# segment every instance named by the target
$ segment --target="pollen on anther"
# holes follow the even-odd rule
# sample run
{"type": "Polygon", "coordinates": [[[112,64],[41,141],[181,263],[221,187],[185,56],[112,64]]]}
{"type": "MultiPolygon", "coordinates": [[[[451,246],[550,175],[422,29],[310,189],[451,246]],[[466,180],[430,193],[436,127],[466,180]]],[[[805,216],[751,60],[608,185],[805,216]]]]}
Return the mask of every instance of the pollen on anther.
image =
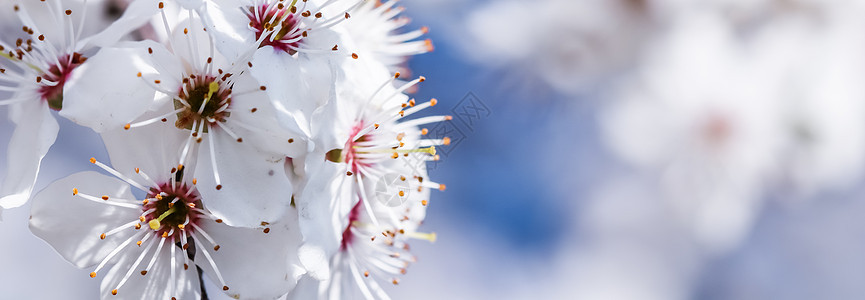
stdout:
{"type": "Polygon", "coordinates": [[[106,200],[106,202],[109,198],[109,196],[105,195],[104,194],[101,198],[102,200],[106,200]]]}
{"type": "Polygon", "coordinates": [[[354,174],[350,171],[347,171],[346,174],[348,176],[350,176],[354,174]]]}
{"type": "Polygon", "coordinates": [[[449,116],[445,116],[445,120],[448,121],[452,120],[453,118],[453,116],[447,115],[449,116]]]}
{"type": "Polygon", "coordinates": [[[89,274],[91,278],[95,278],[97,274],[96,272],[92,272],[89,274]]]}
{"type": "Polygon", "coordinates": [[[216,186],[216,190],[221,190],[222,189],[222,185],[220,184],[216,186]]]}
{"type": "Polygon", "coordinates": [[[124,125],[124,129],[127,130],[129,130],[131,128],[131,124],[128,123],[124,125]]]}
{"type": "Polygon", "coordinates": [[[73,188],[73,195],[77,195],[78,193],[78,192],[77,188],[73,188]]]}
{"type": "Polygon", "coordinates": [[[439,186],[439,190],[442,191],[446,190],[446,185],[444,184],[440,184],[439,186]]]}
{"type": "Polygon", "coordinates": [[[71,15],[72,13],[72,11],[70,10],[66,10],[65,13],[67,15],[71,15]]]}
{"type": "Polygon", "coordinates": [[[369,277],[369,273],[370,275],[369,271],[365,271],[364,274],[365,277],[369,277]]]}
{"type": "Polygon", "coordinates": [[[147,270],[143,270],[139,273],[143,276],[147,274],[147,270]]]}
{"type": "Polygon", "coordinates": [[[91,157],[89,161],[94,164],[96,163],[96,159],[92,157],[91,157]]]}
{"type": "Polygon", "coordinates": [[[430,106],[434,106],[437,105],[438,101],[438,100],[434,98],[430,100],[430,106]]]}
{"type": "Polygon", "coordinates": [[[427,79],[423,76],[421,76],[418,78],[419,82],[423,82],[427,79]]]}
{"type": "Polygon", "coordinates": [[[222,290],[223,288],[224,292],[225,290],[229,290],[229,287],[227,286],[223,286],[222,290]]]}
{"type": "Polygon", "coordinates": [[[427,206],[428,202],[427,200],[422,200],[421,203],[423,206],[427,206]]]}
{"type": "Polygon", "coordinates": [[[353,59],[357,59],[359,58],[358,54],[354,53],[352,53],[351,56],[353,59]]]}
{"type": "Polygon", "coordinates": [[[214,251],[217,251],[221,248],[219,247],[221,246],[217,245],[213,247],[214,251]]]}
{"type": "Polygon", "coordinates": [[[262,86],[264,85],[260,86],[260,90],[265,91],[266,90],[266,86],[262,86]]]}
{"type": "Polygon", "coordinates": [[[398,193],[400,197],[404,197],[405,196],[405,192],[403,191],[399,191],[398,193]]]}
{"type": "Polygon", "coordinates": [[[239,143],[243,142],[243,139],[242,138],[238,138],[236,141],[239,143]]]}
{"type": "Polygon", "coordinates": [[[444,137],[442,140],[443,144],[446,145],[450,145],[451,141],[452,140],[448,137],[444,137]]]}
{"type": "Polygon", "coordinates": [[[117,289],[114,289],[111,291],[112,295],[117,295],[117,289]]]}
{"type": "Polygon", "coordinates": [[[105,233],[101,233],[103,234],[100,234],[100,239],[104,240],[106,238],[106,234],[105,233]]]}
{"type": "Polygon", "coordinates": [[[263,233],[267,234],[268,233],[270,232],[270,228],[264,228],[263,233]]]}
{"type": "Polygon", "coordinates": [[[294,139],[293,138],[289,138],[288,141],[288,143],[293,143],[294,141],[294,139]]]}

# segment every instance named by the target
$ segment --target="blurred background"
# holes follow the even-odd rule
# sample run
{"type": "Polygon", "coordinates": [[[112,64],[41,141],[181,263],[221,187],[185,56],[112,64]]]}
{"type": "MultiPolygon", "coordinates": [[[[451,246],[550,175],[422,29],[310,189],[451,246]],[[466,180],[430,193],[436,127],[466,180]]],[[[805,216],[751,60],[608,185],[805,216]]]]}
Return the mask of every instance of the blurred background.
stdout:
{"type": "MultiPolygon", "coordinates": [[[[433,194],[423,230],[438,232],[438,242],[415,241],[411,246],[418,259],[398,286],[387,288],[395,299],[865,299],[865,31],[865,0],[402,0],[413,27],[428,26],[436,51],[412,58],[409,69],[428,78],[414,97],[440,99],[434,114],[453,114],[455,119],[432,129],[434,135],[452,137],[451,147],[440,149],[442,160],[429,166],[432,178],[447,185],[447,191],[433,194]]],[[[0,299],[89,299],[97,297],[98,283],[66,262],[27,230],[28,207],[4,211],[0,235],[0,299]]],[[[87,158],[108,159],[97,135],[62,118],[60,137],[45,160],[37,189],[71,173],[92,169],[87,158]]],[[[12,122],[1,120],[0,141],[9,139],[12,122]]]]}

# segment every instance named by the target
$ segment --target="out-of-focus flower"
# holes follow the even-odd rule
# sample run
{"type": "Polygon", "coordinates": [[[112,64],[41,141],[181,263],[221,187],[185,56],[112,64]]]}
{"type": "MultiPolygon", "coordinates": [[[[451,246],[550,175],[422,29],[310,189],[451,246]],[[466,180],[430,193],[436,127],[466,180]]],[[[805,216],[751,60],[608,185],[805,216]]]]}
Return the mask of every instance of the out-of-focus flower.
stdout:
{"type": "Polygon", "coordinates": [[[774,21],[763,26],[751,34],[747,43],[756,59],[776,69],[781,86],[784,106],[774,113],[782,118],[784,128],[785,148],[782,158],[785,162],[779,171],[781,188],[794,192],[786,196],[808,196],[820,190],[842,188],[861,178],[865,158],[865,88],[858,79],[865,77],[865,58],[862,54],[865,49],[865,40],[856,29],[865,26],[859,16],[865,7],[851,3],[840,7],[820,7],[811,15],[792,14],[775,17],[774,21]]]}
{"type": "Polygon", "coordinates": [[[209,200],[208,207],[215,214],[233,226],[258,227],[280,219],[289,203],[292,187],[283,167],[285,157],[304,154],[306,135],[301,132],[286,130],[277,122],[276,113],[265,91],[268,87],[257,83],[248,73],[248,56],[232,62],[214,51],[213,42],[200,23],[193,19],[184,20],[174,31],[169,44],[171,49],[151,41],[128,43],[121,47],[105,49],[93,57],[90,65],[75,75],[87,79],[87,85],[78,89],[73,96],[88,108],[77,111],[76,120],[88,120],[92,127],[102,130],[123,127],[128,130],[150,126],[162,126],[170,122],[176,129],[172,134],[184,136],[186,142],[181,144],[180,165],[199,158],[195,174],[209,174],[200,177],[200,193],[209,200]],[[159,115],[142,117],[147,110],[159,111],[159,115]],[[125,93],[126,97],[117,99],[116,95],[125,93]],[[114,81],[113,86],[103,84],[114,81]]]}
{"type": "Polygon", "coordinates": [[[646,1],[572,0],[511,1],[491,1],[468,16],[466,23],[468,30],[463,41],[468,56],[478,62],[494,68],[506,69],[507,76],[501,79],[510,82],[530,82],[535,78],[541,78],[545,84],[565,93],[578,93],[591,89],[630,66],[638,55],[645,38],[652,30],[651,10],[646,1]],[[528,22],[514,21],[521,18],[543,20],[538,22],[528,22]]]}
{"type": "Polygon", "coordinates": [[[173,139],[167,128],[148,127],[142,129],[134,139],[123,133],[108,134],[106,141],[116,170],[94,159],[90,161],[118,178],[91,172],[77,173],[53,183],[34,197],[30,226],[33,233],[48,242],[66,259],[80,268],[96,267],[89,275],[94,278],[109,264],[113,264],[102,281],[101,294],[104,299],[197,299],[200,295],[196,266],[200,268],[231,297],[256,299],[275,298],[288,292],[303,272],[301,268],[285,264],[296,260],[296,250],[300,242],[299,232],[296,228],[296,213],[293,209],[279,224],[271,224],[263,231],[228,226],[207,210],[207,201],[197,191],[195,178],[182,167],[178,168],[176,146],[183,140],[173,139]],[[146,194],[144,200],[137,200],[130,190],[130,184],[146,194]]]}
{"type": "Polygon", "coordinates": [[[17,16],[24,35],[13,43],[0,40],[0,91],[9,92],[10,97],[0,100],[0,105],[9,105],[9,117],[17,126],[9,142],[6,175],[0,187],[0,207],[8,208],[22,205],[29,199],[43,158],[55,140],[59,127],[50,110],[61,111],[65,108],[64,97],[66,91],[75,84],[70,78],[71,72],[86,62],[85,54],[90,53],[97,47],[115,42],[122,36],[145,22],[149,10],[140,6],[144,1],[137,1],[123,17],[99,33],[84,37],[83,24],[86,19],[81,6],[69,7],[69,2],[55,0],[51,1],[17,1],[5,2],[3,10],[12,10],[17,16]]]}
{"type": "Polygon", "coordinates": [[[693,230],[694,238],[713,252],[726,250],[736,245],[748,231],[760,206],[767,177],[775,170],[784,132],[779,112],[782,108],[775,70],[747,55],[724,22],[712,14],[696,14],[678,19],[675,27],[666,38],[659,41],[640,71],[622,85],[602,119],[607,141],[613,151],[628,162],[658,172],[665,194],[682,225],[693,230]]]}

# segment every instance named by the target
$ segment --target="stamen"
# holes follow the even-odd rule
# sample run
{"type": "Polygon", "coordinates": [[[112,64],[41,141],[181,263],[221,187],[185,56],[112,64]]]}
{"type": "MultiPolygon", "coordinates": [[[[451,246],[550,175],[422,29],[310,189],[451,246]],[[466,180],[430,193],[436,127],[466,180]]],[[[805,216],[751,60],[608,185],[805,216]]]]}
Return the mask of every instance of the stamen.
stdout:
{"type": "Polygon", "coordinates": [[[112,168],[98,161],[94,158],[90,158],[90,162],[94,164],[118,178],[119,178],[140,190],[144,191],[148,190],[147,188],[135,181],[129,178],[112,168]]]}
{"type": "Polygon", "coordinates": [[[412,238],[421,239],[427,240],[431,242],[435,242],[437,238],[436,232],[428,233],[413,232],[409,232],[405,234],[405,235],[412,238]]]}

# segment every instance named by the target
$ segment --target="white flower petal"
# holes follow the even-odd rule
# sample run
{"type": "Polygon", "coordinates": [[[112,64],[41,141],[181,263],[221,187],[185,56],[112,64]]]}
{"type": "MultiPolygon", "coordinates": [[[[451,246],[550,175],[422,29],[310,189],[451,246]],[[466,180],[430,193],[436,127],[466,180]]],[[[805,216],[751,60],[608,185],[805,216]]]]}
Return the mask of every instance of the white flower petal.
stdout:
{"type": "Polygon", "coordinates": [[[59,128],[58,124],[50,112],[47,103],[37,98],[19,105],[15,106],[10,113],[10,118],[17,124],[9,143],[7,153],[7,167],[5,177],[0,188],[0,207],[9,208],[21,206],[29,199],[41,165],[41,161],[55,141],[59,128]]]}
{"type": "MultiPolygon", "coordinates": [[[[295,196],[295,203],[298,210],[299,225],[304,238],[304,247],[311,249],[317,248],[325,253],[325,257],[330,257],[339,249],[342,233],[348,222],[347,212],[352,209],[354,202],[350,205],[337,205],[337,211],[331,210],[332,202],[338,199],[351,199],[351,195],[347,195],[348,188],[339,186],[338,182],[343,182],[347,176],[344,172],[344,164],[339,164],[328,162],[323,159],[308,159],[307,164],[309,180],[304,187],[303,191],[295,196]],[[340,219],[341,214],[347,216],[340,219]]],[[[325,270],[328,264],[323,265],[321,260],[315,255],[306,255],[301,258],[304,265],[317,279],[326,279],[329,272],[325,270]]],[[[351,182],[345,182],[342,184],[351,184],[351,182]]],[[[320,157],[324,156],[311,154],[320,157]]]]}
{"type": "Polygon", "coordinates": [[[322,282],[310,276],[303,276],[298,282],[296,287],[288,295],[286,299],[294,300],[319,299],[324,299],[320,292],[319,288],[322,282]]]}
{"type": "MultiPolygon", "coordinates": [[[[167,122],[159,122],[126,130],[118,129],[102,133],[102,137],[111,161],[111,165],[118,171],[134,179],[140,178],[134,172],[135,167],[151,177],[161,177],[170,173],[170,169],[177,166],[179,162],[181,148],[189,133],[184,130],[177,129],[174,125],[174,116],[168,118],[167,122]]],[[[171,111],[165,106],[159,111],[145,114],[144,119],[152,118],[171,111]]]]}
{"type": "Polygon", "coordinates": [[[260,83],[266,87],[282,124],[287,128],[299,127],[304,133],[309,133],[309,119],[315,109],[329,100],[332,95],[333,83],[332,65],[326,59],[313,57],[301,56],[293,57],[282,51],[267,45],[259,50],[253,55],[251,73],[260,83]]]}
{"type": "MultiPolygon", "coordinates": [[[[195,171],[198,181],[198,189],[202,196],[205,206],[215,215],[230,225],[244,227],[261,227],[261,222],[273,223],[280,219],[289,205],[293,190],[291,183],[285,173],[284,163],[285,157],[266,154],[257,151],[245,142],[240,144],[219,128],[215,128],[203,138],[212,139],[215,147],[217,169],[222,185],[220,190],[216,189],[217,184],[213,175],[209,145],[203,145],[199,151],[199,161],[195,171]]],[[[205,140],[202,144],[209,143],[205,140]]]]}
{"type": "Polygon", "coordinates": [[[313,278],[321,280],[329,279],[330,277],[329,258],[326,252],[320,247],[309,244],[303,244],[298,250],[298,258],[303,266],[313,278]]]}
{"type": "MultiPolygon", "coordinates": [[[[291,210],[283,220],[276,224],[270,224],[268,234],[259,229],[239,228],[213,222],[204,222],[201,226],[220,246],[219,251],[212,251],[213,246],[206,242],[196,241],[196,247],[203,246],[210,252],[216,265],[223,276],[229,289],[225,292],[230,296],[237,299],[274,299],[289,292],[295,285],[301,274],[292,274],[290,265],[299,265],[297,251],[301,239],[300,232],[297,227],[296,211],[291,210]]],[[[216,281],[217,277],[206,260],[197,258],[197,262],[212,281],[216,281]]]]}
{"type": "Polygon", "coordinates": [[[136,0],[131,2],[124,12],[123,16],[101,32],[83,40],[81,48],[87,48],[91,46],[102,47],[107,47],[112,46],[124,36],[130,32],[137,29],[149,21],[152,16],[156,15],[159,11],[158,6],[154,1],[146,0],[136,0]]]}
{"type": "MultiPolygon", "coordinates": [[[[118,291],[115,296],[111,293],[130,269],[144,248],[133,245],[129,246],[121,253],[117,263],[109,270],[100,285],[101,299],[111,300],[142,299],[170,299],[174,296],[178,299],[200,299],[200,284],[198,278],[197,270],[194,265],[190,265],[188,269],[184,270],[183,263],[183,255],[187,255],[179,248],[175,249],[175,263],[174,268],[175,280],[171,282],[171,252],[169,247],[178,247],[169,243],[169,239],[164,245],[154,265],[143,277],[139,272],[145,269],[152,258],[157,246],[153,245],[150,251],[133,271],[128,280],[118,291]]],[[[159,237],[150,238],[158,242],[159,237]]]]}
{"type": "MultiPolygon", "coordinates": [[[[266,92],[258,91],[232,97],[231,114],[227,123],[232,126],[232,130],[250,144],[262,151],[292,157],[296,157],[306,152],[308,136],[296,128],[284,128],[277,120],[277,115],[266,92]],[[240,122],[242,126],[236,125],[233,121],[240,122]]],[[[239,75],[234,84],[234,91],[240,91],[255,90],[259,89],[259,84],[249,75],[239,75]]]]}
{"type": "Polygon", "coordinates": [[[201,8],[204,2],[204,0],[176,0],[176,2],[180,4],[184,9],[193,10],[195,10],[201,8]]]}
{"type": "Polygon", "coordinates": [[[138,77],[139,72],[149,74],[154,72],[149,62],[148,47],[157,45],[152,42],[127,43],[121,48],[105,48],[73,71],[68,82],[64,88],[63,108],[59,114],[79,124],[89,127],[98,132],[121,128],[145,112],[153,103],[155,92],[142,77],[138,77]]]}
{"type": "Polygon", "coordinates": [[[137,219],[141,211],[96,202],[73,195],[73,188],[77,188],[79,192],[91,195],[107,195],[111,198],[132,199],[129,185],[118,179],[89,171],[74,174],[57,181],[35,195],[32,203],[30,225],[31,232],[48,243],[67,260],[80,268],[90,267],[98,263],[135,231],[131,226],[128,231],[122,231],[104,240],[99,239],[101,234],[123,224],[137,219]]]}
{"type": "Polygon", "coordinates": [[[250,21],[240,8],[243,7],[243,2],[235,0],[222,0],[218,1],[210,1],[202,17],[207,25],[208,29],[214,36],[217,50],[226,57],[232,60],[239,58],[246,51],[250,48],[255,40],[255,35],[253,31],[249,29],[248,24],[250,21]]]}

